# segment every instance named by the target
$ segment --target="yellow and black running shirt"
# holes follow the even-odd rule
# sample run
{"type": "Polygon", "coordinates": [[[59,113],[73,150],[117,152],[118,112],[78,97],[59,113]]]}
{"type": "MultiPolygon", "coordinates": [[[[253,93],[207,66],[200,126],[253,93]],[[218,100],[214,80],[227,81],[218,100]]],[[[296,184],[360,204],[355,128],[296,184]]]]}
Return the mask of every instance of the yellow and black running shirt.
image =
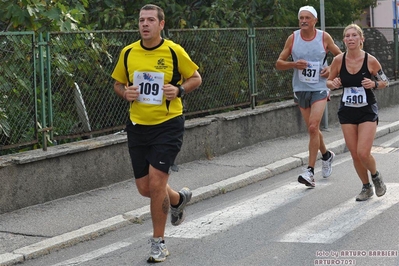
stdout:
{"type": "Polygon", "coordinates": [[[169,40],[163,39],[159,45],[153,48],[149,49],[143,47],[140,40],[133,43],[123,48],[120,54],[118,61],[112,74],[112,78],[124,84],[135,85],[139,85],[140,94],[139,99],[130,104],[130,120],[134,123],[145,125],[156,125],[183,114],[183,107],[181,98],[176,98],[169,102],[163,95],[162,85],[167,84],[177,85],[182,83],[184,79],[191,77],[198,68],[198,67],[191,59],[185,50],[179,45],[169,40]]]}

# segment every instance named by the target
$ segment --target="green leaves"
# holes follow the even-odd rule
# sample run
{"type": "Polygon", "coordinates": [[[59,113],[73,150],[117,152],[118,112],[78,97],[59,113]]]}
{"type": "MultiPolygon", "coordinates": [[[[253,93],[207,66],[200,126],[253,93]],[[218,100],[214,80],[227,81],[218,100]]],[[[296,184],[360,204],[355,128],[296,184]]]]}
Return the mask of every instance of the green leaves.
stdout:
{"type": "MultiPolygon", "coordinates": [[[[371,6],[375,6],[377,2],[376,0],[336,0],[334,1],[324,1],[324,6],[325,22],[326,26],[345,26],[359,19],[364,12],[365,9],[371,6]]],[[[297,15],[298,11],[301,6],[310,5],[314,7],[317,11],[319,15],[319,22],[320,20],[320,0],[278,0],[280,7],[285,10],[285,17],[287,22],[285,26],[289,26],[294,27],[298,26],[298,20],[297,15]]]]}
{"type": "MultiPolygon", "coordinates": [[[[65,31],[82,30],[137,29],[140,8],[144,5],[152,2],[148,0],[141,1],[111,0],[68,0],[53,1],[33,0],[22,0],[18,1],[0,1],[0,30],[5,31],[13,30],[38,31],[65,31]]],[[[242,0],[163,0],[156,3],[164,9],[166,17],[166,29],[193,28],[232,28],[252,26],[257,27],[298,27],[297,13],[299,8],[304,5],[313,5],[319,13],[320,9],[320,0],[251,0],[243,4],[242,0]]],[[[325,20],[327,26],[341,26],[346,25],[360,18],[366,8],[376,5],[377,0],[337,0],[333,1],[325,1],[325,20]]]]}
{"type": "Polygon", "coordinates": [[[8,118],[5,111],[7,111],[3,108],[5,108],[5,102],[8,96],[4,95],[0,97],[0,135],[3,134],[8,137],[9,137],[10,130],[10,126],[7,120],[8,120],[8,118]]]}
{"type": "Polygon", "coordinates": [[[87,0],[58,1],[50,1],[32,0],[30,1],[4,1],[0,3],[0,27],[2,31],[39,31],[43,32],[48,31],[66,31],[78,29],[78,25],[86,13],[85,7],[89,6],[87,0]]]}

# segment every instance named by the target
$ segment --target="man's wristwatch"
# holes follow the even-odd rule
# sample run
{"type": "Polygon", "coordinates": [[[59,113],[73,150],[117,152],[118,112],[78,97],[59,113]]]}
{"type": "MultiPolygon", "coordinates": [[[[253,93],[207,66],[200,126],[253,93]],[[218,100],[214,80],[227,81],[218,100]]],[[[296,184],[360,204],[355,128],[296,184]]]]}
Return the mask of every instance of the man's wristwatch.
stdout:
{"type": "Polygon", "coordinates": [[[180,85],[178,86],[179,92],[177,96],[181,98],[182,97],[185,95],[185,88],[182,86],[180,85]]]}
{"type": "Polygon", "coordinates": [[[378,89],[379,84],[376,80],[375,82],[375,86],[374,89],[378,89]]]}

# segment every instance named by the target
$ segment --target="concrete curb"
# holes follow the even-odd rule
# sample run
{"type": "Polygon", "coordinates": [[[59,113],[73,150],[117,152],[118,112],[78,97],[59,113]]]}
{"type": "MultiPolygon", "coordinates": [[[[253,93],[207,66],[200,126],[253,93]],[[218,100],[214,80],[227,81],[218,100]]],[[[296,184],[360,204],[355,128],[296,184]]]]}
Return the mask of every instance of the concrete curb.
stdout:
{"type": "MultiPolygon", "coordinates": [[[[17,249],[10,253],[0,254],[0,266],[8,266],[23,262],[49,253],[78,243],[96,238],[107,233],[118,229],[132,223],[141,223],[150,218],[150,206],[148,205],[141,208],[115,216],[100,222],[80,228],[80,229],[47,239],[31,245],[17,249]]],[[[244,187],[301,166],[307,162],[308,152],[303,152],[267,165],[213,184],[193,190],[193,196],[189,204],[193,204],[200,201],[222,194],[244,187]]],[[[380,137],[399,130],[399,121],[376,128],[377,129],[376,138],[380,137]]],[[[340,154],[346,152],[345,140],[341,139],[329,144],[327,148],[331,150],[336,154],[340,154]]]]}

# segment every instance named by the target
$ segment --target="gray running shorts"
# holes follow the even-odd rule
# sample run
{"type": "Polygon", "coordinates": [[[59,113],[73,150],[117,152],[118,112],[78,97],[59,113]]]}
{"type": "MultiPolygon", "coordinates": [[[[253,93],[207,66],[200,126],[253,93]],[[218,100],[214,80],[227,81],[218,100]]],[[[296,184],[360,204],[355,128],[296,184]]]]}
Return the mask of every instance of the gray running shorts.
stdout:
{"type": "Polygon", "coordinates": [[[304,91],[294,92],[294,102],[298,104],[300,108],[304,108],[304,109],[308,108],[314,103],[318,101],[325,100],[329,100],[330,94],[329,90],[324,90],[326,91],[314,91],[316,92],[310,91],[304,91]]]}

